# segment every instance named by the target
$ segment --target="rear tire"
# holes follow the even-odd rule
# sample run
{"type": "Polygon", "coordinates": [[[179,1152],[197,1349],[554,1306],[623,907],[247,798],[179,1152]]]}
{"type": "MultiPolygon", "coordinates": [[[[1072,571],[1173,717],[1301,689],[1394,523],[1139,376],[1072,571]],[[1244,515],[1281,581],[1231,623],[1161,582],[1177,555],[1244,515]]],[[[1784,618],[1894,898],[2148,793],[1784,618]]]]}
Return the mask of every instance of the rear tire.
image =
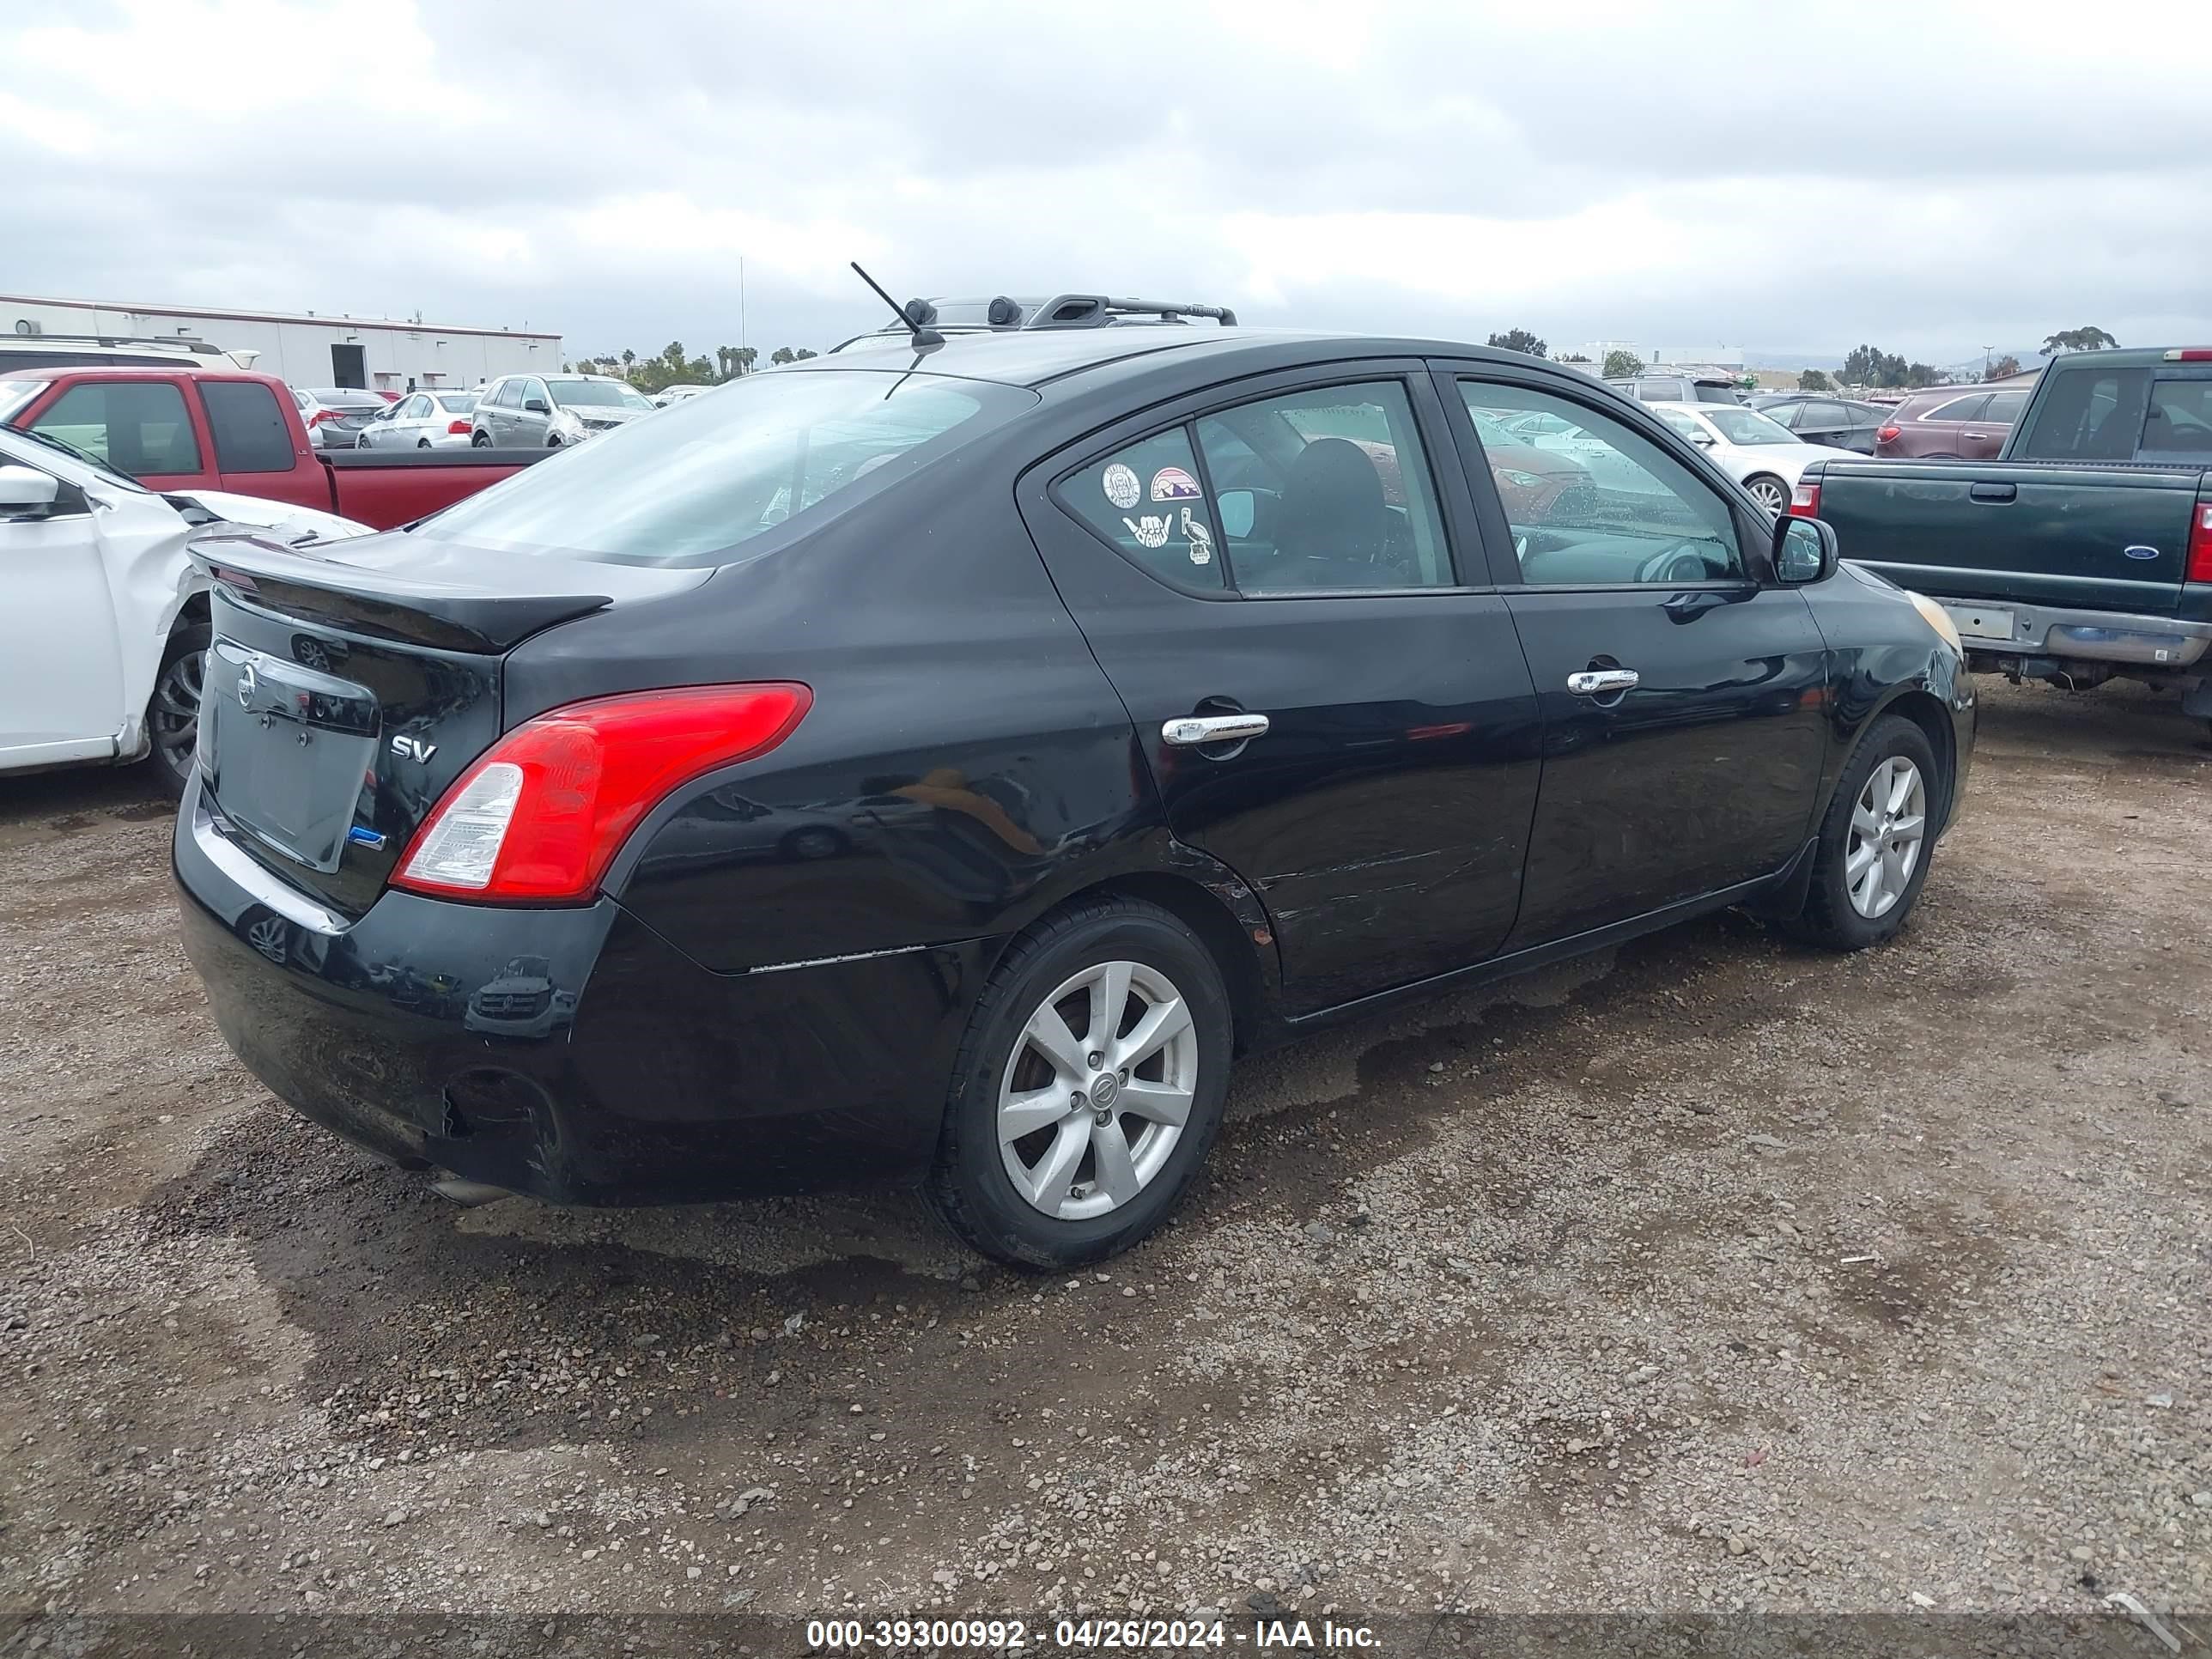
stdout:
{"type": "Polygon", "coordinates": [[[211,643],[211,626],[206,620],[180,621],[166,645],[146,717],[150,769],[163,792],[173,800],[180,799],[191,774],[196,749],[205,655],[211,643]]]}
{"type": "Polygon", "coordinates": [[[420,450],[428,450],[433,447],[432,443],[426,438],[417,440],[416,447],[420,450]]]}
{"type": "Polygon", "coordinates": [[[1852,951],[1885,942],[1899,933],[1925,883],[1948,788],[1926,734],[1913,722],[1894,714],[1876,720],[1847,763],[1821,824],[1805,907],[1788,927],[1799,938],[1834,951],[1852,951]]]}
{"type": "Polygon", "coordinates": [[[1790,486],[1775,475],[1759,474],[1746,480],[1746,489],[1765,511],[1778,518],[1790,507],[1792,493],[1790,486]]]}
{"type": "Polygon", "coordinates": [[[472,433],[471,439],[471,447],[488,449],[493,447],[489,434],[479,430],[472,433]]]}
{"type": "Polygon", "coordinates": [[[1039,923],[1010,946],[979,998],[956,1063],[930,1194],[950,1228],[982,1253],[1026,1270],[1062,1270],[1108,1258],[1150,1236],[1176,1207],[1210,1150],[1220,1125],[1232,1050],[1233,1015],[1218,964],[1181,920],[1153,906],[1122,898],[1082,902],[1039,923]]]}

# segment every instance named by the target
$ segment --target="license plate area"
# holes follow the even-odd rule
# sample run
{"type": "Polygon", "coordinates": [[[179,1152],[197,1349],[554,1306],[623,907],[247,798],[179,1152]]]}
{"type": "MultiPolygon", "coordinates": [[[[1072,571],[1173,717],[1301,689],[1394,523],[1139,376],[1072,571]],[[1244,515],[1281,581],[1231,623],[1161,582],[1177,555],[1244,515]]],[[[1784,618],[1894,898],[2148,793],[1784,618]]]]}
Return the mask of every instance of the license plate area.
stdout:
{"type": "Polygon", "coordinates": [[[203,706],[201,767],[226,817],[270,848],[307,867],[326,873],[337,870],[356,814],[372,800],[378,711],[374,696],[359,684],[220,638],[210,650],[203,706]]]}
{"type": "Polygon", "coordinates": [[[2010,643],[2016,638],[2017,614],[2010,608],[1948,602],[1942,606],[1966,640],[2010,643]]]}

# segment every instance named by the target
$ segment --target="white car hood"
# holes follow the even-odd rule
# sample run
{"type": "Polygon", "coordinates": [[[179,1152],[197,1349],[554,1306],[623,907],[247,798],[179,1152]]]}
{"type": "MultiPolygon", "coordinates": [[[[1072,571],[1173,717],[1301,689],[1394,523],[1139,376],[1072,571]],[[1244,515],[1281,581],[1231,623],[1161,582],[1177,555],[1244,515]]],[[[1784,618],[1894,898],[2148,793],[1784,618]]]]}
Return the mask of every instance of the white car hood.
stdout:
{"type": "Polygon", "coordinates": [[[163,493],[171,503],[190,502],[229,524],[269,529],[289,545],[312,539],[333,540],[375,533],[370,526],[328,513],[293,504],[224,491],[192,489],[163,493]]]}
{"type": "Polygon", "coordinates": [[[1824,459],[1863,459],[1866,458],[1850,451],[1828,446],[1793,442],[1756,445],[1730,445],[1718,452],[1717,458],[1726,471],[1740,481],[1757,474],[1772,474],[1794,485],[1808,465],[1824,459]]]}

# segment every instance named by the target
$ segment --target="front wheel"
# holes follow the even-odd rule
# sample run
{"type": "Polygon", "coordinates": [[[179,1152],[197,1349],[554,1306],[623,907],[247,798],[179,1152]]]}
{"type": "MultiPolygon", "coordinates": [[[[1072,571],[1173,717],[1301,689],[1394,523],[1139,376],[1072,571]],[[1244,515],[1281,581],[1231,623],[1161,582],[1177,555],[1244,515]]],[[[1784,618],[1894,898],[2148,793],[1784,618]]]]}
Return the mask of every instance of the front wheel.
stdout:
{"type": "Polygon", "coordinates": [[[211,628],[207,621],[187,621],[176,627],[165,647],[148,711],[147,722],[152,772],[163,790],[173,800],[181,798],[194,762],[207,651],[211,642],[211,628]]]}
{"type": "Polygon", "coordinates": [[[1778,519],[1790,506],[1791,496],[1790,487],[1778,477],[1771,475],[1757,475],[1746,481],[1747,489],[1761,507],[1778,519]]]}
{"type": "Polygon", "coordinates": [[[1041,923],[1011,947],[983,991],[959,1054],[930,1191],[951,1228],[982,1253],[1020,1267],[1060,1270],[1100,1260],[1132,1246],[1157,1229],[1175,1209],[1208,1153],[1221,1121],[1234,1034],[1231,1006],[1218,967],[1201,941],[1176,917],[1147,904],[1119,898],[1084,902],[1041,923]]]}
{"type": "Polygon", "coordinates": [[[1832,949],[1851,951],[1887,940],[1899,932],[1925,881],[1934,843],[1933,836],[1946,795],[1929,740],[1918,726],[1900,716],[1888,715],[1875,723],[1848,763],[1822,823],[1805,908],[1791,926],[1800,937],[1832,949]]]}

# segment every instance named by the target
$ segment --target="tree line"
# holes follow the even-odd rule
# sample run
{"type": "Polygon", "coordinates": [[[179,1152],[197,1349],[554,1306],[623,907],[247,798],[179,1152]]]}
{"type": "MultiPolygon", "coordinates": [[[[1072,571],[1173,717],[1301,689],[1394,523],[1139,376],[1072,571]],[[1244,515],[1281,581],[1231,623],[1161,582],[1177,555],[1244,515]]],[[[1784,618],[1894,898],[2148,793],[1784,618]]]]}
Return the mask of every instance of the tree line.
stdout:
{"type": "MultiPolygon", "coordinates": [[[[1858,346],[1847,355],[1839,374],[1842,386],[1882,389],[1918,389],[1952,382],[1952,373],[1866,344],[1858,346]]],[[[2038,355],[2051,356],[2068,350],[2092,350],[2118,347],[2118,339],[2100,327],[2087,326],[2057,331],[2045,337],[2038,355]]],[[[1549,356],[1547,343],[1528,330],[1518,328],[1488,335],[1487,345],[1542,358],[1549,356]]],[[[1644,373],[1647,365],[1632,351],[1619,348],[1607,352],[1601,368],[1603,379],[1631,379],[1644,373]]],[[[1799,391],[1826,392],[1838,390],[1838,379],[1818,368],[1808,368],[1798,375],[1799,391]]],[[[2021,374],[2021,367],[2016,356],[2007,354],[1986,363],[1984,382],[2002,380],[2021,374]]],[[[1582,353],[1568,352],[1557,360],[1564,363],[1586,365],[1591,361],[1582,353]]]]}
{"type": "MultiPolygon", "coordinates": [[[[629,348],[616,355],[583,357],[562,367],[568,371],[623,377],[639,391],[650,394],[676,385],[718,385],[755,371],[759,358],[757,348],[718,346],[712,356],[688,354],[682,342],[672,342],[655,356],[642,357],[629,348]]],[[[774,349],[768,361],[774,365],[782,365],[818,356],[812,349],[785,346],[774,349]]]]}

